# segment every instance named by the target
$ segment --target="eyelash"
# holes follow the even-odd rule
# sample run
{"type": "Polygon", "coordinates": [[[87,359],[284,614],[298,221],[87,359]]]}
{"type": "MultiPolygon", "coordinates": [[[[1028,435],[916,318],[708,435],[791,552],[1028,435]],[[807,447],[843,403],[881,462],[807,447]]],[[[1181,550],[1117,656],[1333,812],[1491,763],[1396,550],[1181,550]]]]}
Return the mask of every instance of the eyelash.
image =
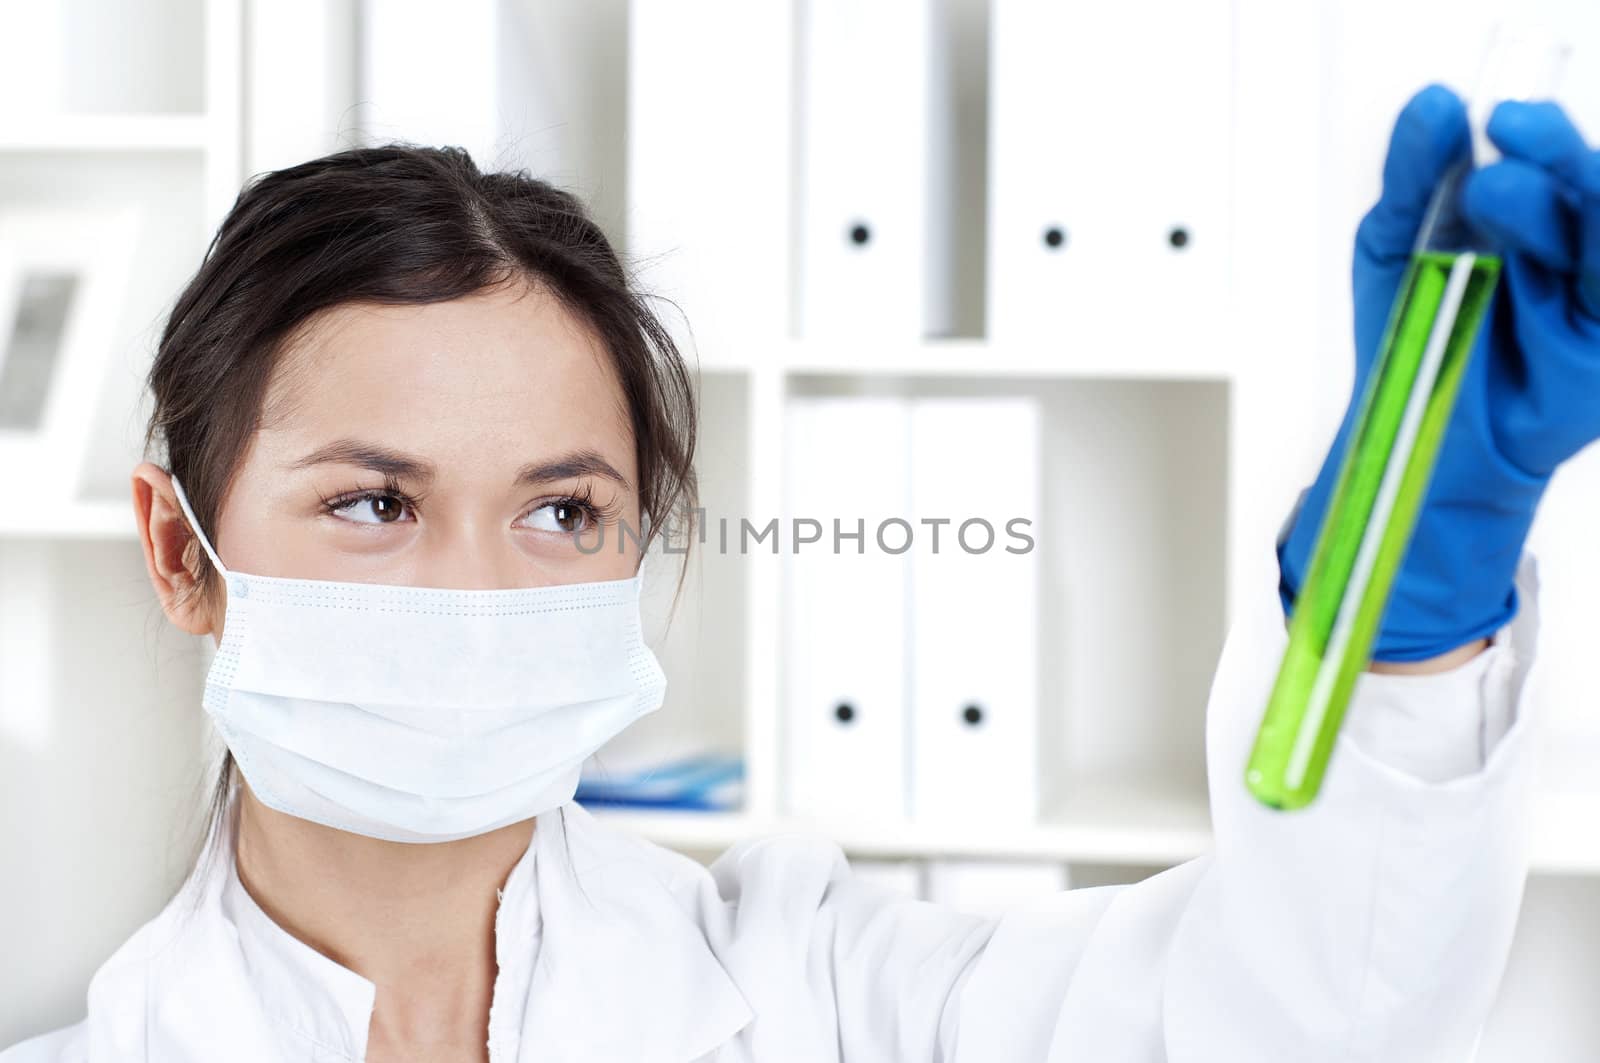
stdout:
{"type": "Polygon", "coordinates": [[[330,497],[321,495],[318,491],[324,513],[332,515],[357,503],[380,498],[392,498],[398,500],[405,506],[413,509],[419,505],[423,497],[404,492],[397,479],[386,474],[383,488],[370,489],[348,492],[330,497]]]}
{"type": "MultiPolygon", "coordinates": [[[[415,512],[425,496],[409,494],[403,490],[397,479],[385,475],[384,487],[350,492],[330,497],[319,494],[323,512],[331,515],[354,504],[380,498],[393,498],[415,512]]],[[[594,501],[591,485],[585,482],[575,492],[555,498],[543,500],[526,512],[531,513],[547,506],[571,506],[581,510],[589,524],[610,524],[616,515],[618,506],[614,503],[600,504],[594,501]]]]}
{"type": "Polygon", "coordinates": [[[582,511],[589,525],[605,525],[613,522],[619,511],[619,506],[615,501],[604,504],[597,503],[593,497],[592,485],[584,481],[573,493],[556,498],[543,501],[530,512],[547,505],[572,506],[582,511]]]}

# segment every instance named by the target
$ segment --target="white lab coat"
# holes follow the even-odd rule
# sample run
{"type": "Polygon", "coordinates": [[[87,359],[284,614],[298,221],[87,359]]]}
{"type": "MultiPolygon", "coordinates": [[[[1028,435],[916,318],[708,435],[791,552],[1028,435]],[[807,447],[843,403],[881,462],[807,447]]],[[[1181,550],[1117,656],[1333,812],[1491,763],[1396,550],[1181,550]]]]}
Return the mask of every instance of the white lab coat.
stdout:
{"type": "MultiPolygon", "coordinates": [[[[710,868],[609,828],[575,805],[539,818],[531,844],[504,887],[495,926],[499,970],[487,1035],[494,1063],[663,1063],[1092,1061],[1265,1062],[1468,1060],[1498,985],[1521,898],[1529,748],[1524,692],[1534,636],[1532,566],[1523,570],[1523,613],[1487,653],[1447,675],[1363,677],[1319,802],[1299,814],[1275,814],[1255,804],[1242,788],[1241,770],[1285,641],[1280,613],[1269,594],[1231,633],[1212,689],[1207,740],[1216,852],[1131,886],[1065,891],[990,920],[907,899],[853,878],[835,845],[799,835],[737,845],[710,868]]],[[[136,933],[91,980],[86,1021],[0,1053],[0,1063],[263,1063],[363,1060],[374,995],[373,983],[288,936],[241,889],[230,858],[136,933]]]]}

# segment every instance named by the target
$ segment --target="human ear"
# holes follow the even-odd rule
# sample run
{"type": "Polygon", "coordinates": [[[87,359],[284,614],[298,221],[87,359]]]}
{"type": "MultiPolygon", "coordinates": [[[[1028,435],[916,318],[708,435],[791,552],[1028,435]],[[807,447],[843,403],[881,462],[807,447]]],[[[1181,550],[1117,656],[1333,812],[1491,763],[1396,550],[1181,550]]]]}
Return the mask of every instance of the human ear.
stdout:
{"type": "Polygon", "coordinates": [[[134,469],[131,479],[134,509],[149,576],[164,613],[171,622],[185,632],[196,635],[212,634],[216,627],[199,575],[200,570],[199,550],[194,551],[193,568],[184,556],[189,543],[197,542],[184,517],[173,489],[171,475],[153,463],[143,461],[134,469]]]}

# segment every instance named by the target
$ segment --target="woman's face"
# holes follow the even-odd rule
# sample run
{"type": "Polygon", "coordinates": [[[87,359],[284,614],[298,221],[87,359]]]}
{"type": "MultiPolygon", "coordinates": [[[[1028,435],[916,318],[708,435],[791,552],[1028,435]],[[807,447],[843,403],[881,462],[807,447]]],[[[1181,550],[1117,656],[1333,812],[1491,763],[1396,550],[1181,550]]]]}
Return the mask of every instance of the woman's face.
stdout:
{"type": "MultiPolygon", "coordinates": [[[[634,444],[626,404],[604,350],[586,327],[542,287],[496,288],[449,302],[410,306],[348,305],[320,315],[285,351],[266,392],[261,423],[226,493],[215,527],[206,529],[228,569],[260,575],[452,588],[513,588],[627,577],[637,568],[638,546],[630,534],[640,527],[634,444]]],[[[208,625],[219,636],[223,602],[216,602],[208,625]]]]}

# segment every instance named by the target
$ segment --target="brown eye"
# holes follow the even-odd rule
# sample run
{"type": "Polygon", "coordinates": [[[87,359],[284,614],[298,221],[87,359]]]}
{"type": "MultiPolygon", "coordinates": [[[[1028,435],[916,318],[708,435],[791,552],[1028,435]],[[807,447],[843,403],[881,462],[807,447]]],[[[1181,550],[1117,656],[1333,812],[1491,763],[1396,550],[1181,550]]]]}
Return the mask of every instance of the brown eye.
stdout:
{"type": "Polygon", "coordinates": [[[395,521],[403,514],[404,506],[396,499],[391,496],[378,496],[370,500],[371,511],[377,517],[378,521],[386,523],[395,521]]]}
{"type": "Polygon", "coordinates": [[[558,527],[565,532],[575,532],[582,529],[585,515],[578,506],[568,503],[559,503],[554,506],[553,516],[558,527]]]}
{"type": "Polygon", "coordinates": [[[404,520],[408,509],[407,501],[395,495],[384,493],[374,493],[354,497],[331,506],[330,511],[342,519],[355,523],[369,524],[394,523],[404,520]]]}
{"type": "Polygon", "coordinates": [[[540,506],[529,514],[526,525],[537,530],[572,535],[588,530],[594,521],[590,508],[574,500],[551,501],[540,506]]]}

